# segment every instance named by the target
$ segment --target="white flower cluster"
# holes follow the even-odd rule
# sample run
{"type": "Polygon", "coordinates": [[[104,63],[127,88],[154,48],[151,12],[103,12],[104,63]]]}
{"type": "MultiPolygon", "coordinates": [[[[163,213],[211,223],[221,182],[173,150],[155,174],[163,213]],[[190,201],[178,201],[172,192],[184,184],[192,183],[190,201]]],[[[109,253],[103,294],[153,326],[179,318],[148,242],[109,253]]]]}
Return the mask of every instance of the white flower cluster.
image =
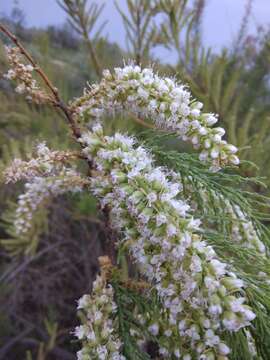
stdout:
{"type": "Polygon", "coordinates": [[[113,289],[110,285],[106,285],[106,281],[99,275],[93,284],[92,295],[84,295],[78,302],[78,309],[84,312],[85,318],[83,325],[77,326],[75,330],[75,336],[83,342],[83,347],[77,354],[77,360],[87,360],[91,359],[95,360],[123,360],[127,359],[121,354],[121,349],[122,345],[115,330],[116,326],[113,321],[113,317],[117,307],[114,301],[114,293],[113,289]]]}
{"type": "Polygon", "coordinates": [[[179,198],[181,194],[181,183],[173,182],[171,174],[165,169],[155,167],[151,156],[142,146],[136,147],[133,138],[116,133],[113,137],[104,136],[101,126],[97,125],[93,128],[93,132],[84,133],[81,140],[85,147],[84,153],[94,164],[96,171],[91,181],[92,192],[99,197],[102,205],[111,208],[111,223],[123,236],[123,241],[129,248],[142,273],[153,283],[168,314],[168,327],[165,332],[170,336],[180,337],[179,341],[174,343],[175,348],[161,349],[163,357],[170,353],[173,358],[188,360],[193,358],[208,359],[227,359],[230,349],[221,339],[220,335],[224,330],[235,332],[249,325],[256,316],[246,303],[243,281],[238,278],[227,265],[219,260],[213,248],[205,243],[199,234],[200,221],[192,217],[190,206],[183,200],[179,198]]]}
{"type": "Polygon", "coordinates": [[[18,205],[16,209],[14,223],[15,232],[17,236],[23,235],[29,232],[32,227],[34,215],[52,196],[57,196],[69,192],[73,192],[73,193],[81,191],[86,183],[78,173],[71,169],[63,169],[57,176],[45,177],[34,177],[32,181],[25,184],[26,192],[18,196],[18,205]]]}
{"type": "Polygon", "coordinates": [[[211,167],[214,171],[227,164],[238,165],[237,148],[229,144],[222,138],[225,133],[224,129],[220,127],[212,127],[218,120],[214,114],[204,113],[202,111],[203,104],[191,98],[191,94],[184,85],[180,84],[169,78],[162,78],[153,73],[152,69],[142,69],[138,66],[129,65],[123,68],[116,68],[112,75],[108,70],[104,71],[104,77],[99,85],[95,85],[81,98],[74,102],[74,110],[83,117],[87,119],[98,119],[106,113],[110,113],[111,115],[120,110],[124,110],[132,113],[139,117],[149,118],[155,123],[157,127],[176,132],[182,140],[191,142],[195,149],[200,150],[200,159],[203,161],[210,161],[211,167]]]}
{"type": "Polygon", "coordinates": [[[47,200],[53,196],[61,195],[66,192],[77,192],[82,190],[88,183],[87,179],[82,178],[76,170],[66,165],[75,155],[74,153],[62,151],[51,151],[44,143],[40,143],[36,148],[37,157],[27,162],[20,159],[15,159],[11,165],[3,172],[7,183],[25,179],[28,181],[25,185],[26,192],[20,195],[18,199],[18,205],[15,214],[14,225],[16,236],[24,235],[32,229],[33,218],[35,214],[47,200]]]}
{"type": "Polygon", "coordinates": [[[53,151],[48,148],[45,142],[37,144],[36,151],[36,157],[32,158],[28,161],[24,161],[18,158],[14,159],[9,167],[7,167],[3,173],[6,183],[14,183],[20,180],[30,180],[37,176],[51,176],[57,174],[62,168],[64,163],[66,163],[71,160],[75,158],[75,153],[68,151],[53,151]]]}
{"type": "Polygon", "coordinates": [[[27,94],[27,98],[32,101],[38,103],[44,103],[49,99],[47,94],[41,90],[36,81],[33,77],[34,67],[29,64],[25,65],[22,61],[21,53],[19,47],[12,47],[6,46],[5,48],[8,60],[11,66],[11,68],[5,76],[8,80],[15,80],[19,82],[19,85],[16,87],[15,91],[20,94],[27,94]]]}

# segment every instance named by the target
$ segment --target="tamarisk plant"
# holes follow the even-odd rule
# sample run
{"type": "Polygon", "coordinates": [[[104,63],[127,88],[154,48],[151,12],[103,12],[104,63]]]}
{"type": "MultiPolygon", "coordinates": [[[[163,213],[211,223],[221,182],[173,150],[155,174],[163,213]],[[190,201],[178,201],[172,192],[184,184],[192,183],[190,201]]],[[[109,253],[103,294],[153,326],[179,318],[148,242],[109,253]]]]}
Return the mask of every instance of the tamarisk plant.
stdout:
{"type": "Polygon", "coordinates": [[[128,49],[130,53],[134,54],[135,60],[139,65],[149,59],[150,51],[154,46],[161,42],[161,37],[158,33],[157,25],[155,24],[154,19],[159,11],[158,6],[155,1],[139,0],[126,0],[126,4],[128,12],[127,14],[122,10],[117,1],[114,2],[117,9],[122,19],[125,29],[128,49]]]}
{"type": "Polygon", "coordinates": [[[98,39],[106,23],[105,21],[99,26],[94,35],[92,31],[96,28],[96,24],[100,17],[105,5],[104,3],[99,4],[95,2],[92,2],[89,7],[87,4],[87,0],[56,0],[59,5],[65,12],[68,16],[68,20],[72,27],[84,40],[89,51],[94,68],[97,76],[100,77],[102,74],[102,70],[99,63],[93,41],[98,39]]]}
{"type": "MultiPolygon", "coordinates": [[[[76,357],[81,360],[96,359],[181,359],[185,360],[270,359],[269,335],[270,287],[269,236],[266,228],[259,220],[266,220],[261,209],[266,207],[268,200],[247,190],[249,180],[237,175],[238,158],[237,148],[223,140],[224,129],[212,126],[219,120],[216,114],[203,113],[203,104],[194,99],[186,86],[169,78],[163,78],[150,69],[131,64],[111,72],[105,69],[101,82],[86,89],[81,97],[66,105],[46,75],[13,34],[1,24],[1,29],[16,46],[6,49],[11,68],[6,76],[17,83],[17,91],[24,94],[34,103],[51,105],[63,112],[80,150],[75,152],[51,150],[43,142],[37,146],[36,156],[27,161],[15,159],[3,173],[7,183],[26,179],[26,192],[20,196],[13,220],[13,237],[24,242],[28,254],[27,238],[39,209],[47,205],[49,199],[65,192],[83,191],[94,194],[99,201],[101,210],[106,214],[107,225],[115,241],[111,244],[115,251],[108,250],[110,257],[100,259],[101,271],[93,285],[92,294],[85,294],[77,301],[81,325],[74,330],[74,335],[83,344],[76,357]],[[107,134],[101,118],[117,116],[118,112],[130,113],[154,124],[156,130],[142,140],[131,135],[118,133],[107,134]],[[159,144],[160,139],[171,136],[176,141],[190,142],[200,156],[170,151],[159,144]],[[124,259],[131,258],[137,273],[136,279],[124,276],[124,259]],[[82,159],[88,166],[87,175],[80,169],[79,163],[82,159]],[[33,79],[36,74],[43,82],[33,79]]],[[[13,238],[2,244],[12,251],[13,238]]]]}

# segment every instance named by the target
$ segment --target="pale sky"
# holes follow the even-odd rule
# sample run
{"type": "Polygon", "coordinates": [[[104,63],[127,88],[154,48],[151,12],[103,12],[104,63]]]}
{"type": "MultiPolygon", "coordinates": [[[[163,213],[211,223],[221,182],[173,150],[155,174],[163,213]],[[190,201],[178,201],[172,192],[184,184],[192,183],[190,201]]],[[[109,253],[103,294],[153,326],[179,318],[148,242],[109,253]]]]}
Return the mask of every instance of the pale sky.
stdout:
{"type": "MultiPolygon", "coordinates": [[[[240,25],[241,20],[245,10],[246,0],[208,0],[208,5],[205,12],[203,27],[203,35],[204,43],[218,50],[225,45],[229,45],[235,38],[240,25]]],[[[19,0],[20,7],[24,10],[26,17],[26,21],[27,25],[36,26],[46,26],[50,24],[60,24],[64,22],[65,18],[65,14],[56,3],[56,0],[19,0]]],[[[108,36],[111,41],[116,41],[123,46],[125,45],[125,37],[123,28],[120,17],[115,8],[113,0],[105,0],[106,6],[103,15],[103,19],[108,19],[109,23],[105,29],[103,34],[108,36]]],[[[252,16],[250,23],[250,32],[254,34],[258,25],[266,26],[270,24],[270,0],[254,0],[252,16]]],[[[0,0],[0,14],[9,14],[13,5],[13,0],[0,0]]],[[[117,0],[120,6],[125,7],[125,0],[117,0]]]]}

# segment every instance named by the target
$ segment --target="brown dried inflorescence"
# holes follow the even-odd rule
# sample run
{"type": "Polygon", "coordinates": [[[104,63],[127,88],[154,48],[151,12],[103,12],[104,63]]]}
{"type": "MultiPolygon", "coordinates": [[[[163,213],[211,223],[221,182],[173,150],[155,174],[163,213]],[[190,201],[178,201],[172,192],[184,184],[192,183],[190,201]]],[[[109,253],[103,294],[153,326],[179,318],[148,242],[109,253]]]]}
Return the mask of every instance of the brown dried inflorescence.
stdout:
{"type": "Polygon", "coordinates": [[[37,82],[33,76],[35,69],[31,64],[24,64],[22,59],[21,50],[17,47],[12,47],[6,46],[6,52],[8,60],[11,66],[11,68],[5,76],[8,79],[17,81],[18,84],[16,88],[16,92],[20,94],[26,94],[28,100],[38,104],[42,104],[51,101],[51,97],[43,90],[42,91],[37,82]]]}

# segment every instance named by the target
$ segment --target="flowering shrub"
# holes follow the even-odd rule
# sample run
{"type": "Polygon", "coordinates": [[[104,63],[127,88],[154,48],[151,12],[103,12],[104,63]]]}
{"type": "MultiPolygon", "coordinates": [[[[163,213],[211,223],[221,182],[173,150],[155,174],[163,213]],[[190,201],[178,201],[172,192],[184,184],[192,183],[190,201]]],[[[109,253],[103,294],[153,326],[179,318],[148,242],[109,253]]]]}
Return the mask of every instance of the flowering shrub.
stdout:
{"type": "Polygon", "coordinates": [[[214,332],[222,330],[237,331],[249,325],[256,315],[245,304],[245,297],[238,298],[233,295],[241,292],[244,285],[226,265],[218,259],[213,248],[207,245],[199,235],[201,222],[190,214],[190,207],[185,200],[178,199],[182,189],[181,183],[172,181],[174,175],[162,168],[155,168],[151,155],[142,146],[135,148],[134,139],[117,133],[112,137],[104,136],[100,126],[95,126],[91,132],[82,135],[83,151],[93,163],[97,171],[91,181],[92,192],[101,199],[102,206],[110,206],[112,225],[123,237],[123,242],[127,242],[132,256],[137,263],[140,270],[156,288],[162,302],[168,311],[168,330],[175,334],[179,331],[182,340],[179,347],[167,349],[166,354],[172,353],[185,355],[185,349],[194,349],[199,355],[213,347],[221,355],[227,355],[229,351],[214,332]]]}
{"type": "MultiPolygon", "coordinates": [[[[4,176],[7,183],[13,183],[22,180],[27,180],[25,187],[25,193],[21,194],[18,199],[18,204],[12,220],[13,220],[12,234],[16,237],[23,238],[25,242],[31,244],[31,232],[37,231],[34,227],[35,221],[39,214],[39,210],[43,208],[49,201],[53,197],[68,192],[76,193],[82,191],[85,186],[89,183],[87,179],[82,177],[76,169],[68,164],[74,158],[75,154],[67,151],[51,151],[43,142],[37,146],[37,157],[29,160],[31,161],[23,161],[20,159],[15,159],[5,171],[4,176]]],[[[6,242],[12,247],[12,240],[6,242]]]]}
{"type": "MultiPolygon", "coordinates": [[[[158,77],[152,70],[130,65],[112,72],[106,71],[99,85],[94,85],[69,106],[65,105],[40,68],[38,73],[48,87],[46,91],[37,86],[32,74],[36,68],[33,59],[26,56],[31,65],[19,62],[26,51],[19,45],[18,49],[6,49],[12,68],[8,73],[8,78],[19,82],[17,89],[36,103],[48,102],[64,112],[80,150],[76,152],[51,151],[43,142],[37,148],[37,156],[27,161],[16,159],[4,172],[7,183],[26,180],[26,193],[20,196],[14,218],[15,235],[19,238],[27,237],[38,209],[46,205],[48,199],[68,191],[74,192],[81,191],[91,192],[99,199],[101,210],[107,215],[107,227],[118,239],[113,245],[118,257],[110,259],[117,271],[103,270],[94,283],[91,295],[82,295],[78,305],[82,325],[76,327],[74,334],[82,343],[82,349],[76,354],[79,360],[98,359],[155,359],[214,360],[261,358],[266,359],[269,353],[265,336],[270,330],[268,317],[270,309],[268,234],[257,218],[252,206],[265,204],[259,196],[253,197],[243,190],[236,191],[228,182],[232,168],[213,174],[226,165],[238,165],[237,148],[223,140],[224,129],[212,126],[218,121],[216,115],[202,113],[203,105],[192,98],[187,88],[171,79],[158,77]],[[122,109],[144,119],[150,119],[158,129],[171,132],[184,141],[190,141],[200,152],[198,160],[187,161],[177,168],[181,154],[174,152],[175,167],[165,160],[166,166],[162,166],[155,154],[158,148],[147,146],[131,135],[117,133],[108,136],[100,120],[106,114],[111,116],[122,109]],[[140,285],[146,281],[147,286],[133,285],[134,279],[123,282],[119,257],[133,260],[140,285]],[[85,176],[78,166],[78,159],[84,160],[90,170],[85,176]],[[155,345],[154,355],[146,348],[149,341],[155,345]]],[[[243,178],[235,174],[238,183],[243,178]]]]}
{"type": "Polygon", "coordinates": [[[82,117],[89,121],[89,118],[97,120],[107,112],[111,115],[122,109],[133,113],[144,118],[149,117],[154,121],[157,127],[176,132],[182,140],[191,142],[195,149],[201,150],[200,159],[204,161],[211,160],[213,170],[218,170],[222,165],[229,164],[239,165],[239,159],[235,154],[238,149],[234,146],[221,139],[225,132],[224,128],[211,128],[218,120],[214,114],[207,114],[202,112],[203,104],[193,99],[190,93],[184,85],[176,82],[169,78],[162,78],[155,74],[152,69],[142,69],[138,66],[134,66],[130,65],[123,68],[116,68],[114,73],[112,74],[107,70],[103,72],[104,77],[99,85],[93,85],[87,93],[83,97],[74,102],[74,110],[82,117]]]}

